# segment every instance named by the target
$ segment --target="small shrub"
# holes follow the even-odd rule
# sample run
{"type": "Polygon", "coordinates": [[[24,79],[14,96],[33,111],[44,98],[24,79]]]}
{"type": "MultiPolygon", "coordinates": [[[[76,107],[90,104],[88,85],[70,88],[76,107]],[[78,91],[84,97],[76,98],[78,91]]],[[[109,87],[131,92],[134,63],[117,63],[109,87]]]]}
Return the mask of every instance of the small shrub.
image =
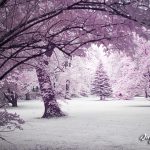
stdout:
{"type": "Polygon", "coordinates": [[[12,113],[7,112],[6,108],[5,110],[1,111],[0,112],[0,132],[11,131],[17,129],[22,129],[21,125],[25,123],[25,122],[24,120],[20,118],[20,116],[15,113],[14,114],[12,113]]]}

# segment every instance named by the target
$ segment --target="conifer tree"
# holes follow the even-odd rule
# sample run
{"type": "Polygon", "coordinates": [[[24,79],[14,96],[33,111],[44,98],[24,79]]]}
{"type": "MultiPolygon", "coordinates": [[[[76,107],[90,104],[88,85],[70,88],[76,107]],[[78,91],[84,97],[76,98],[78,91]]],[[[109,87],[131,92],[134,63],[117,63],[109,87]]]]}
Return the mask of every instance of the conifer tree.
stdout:
{"type": "Polygon", "coordinates": [[[91,94],[92,93],[94,95],[96,95],[100,97],[100,100],[104,100],[106,96],[107,97],[110,96],[112,94],[112,90],[110,85],[110,81],[105,71],[104,71],[102,63],[100,63],[96,71],[94,80],[92,84],[91,94]]]}

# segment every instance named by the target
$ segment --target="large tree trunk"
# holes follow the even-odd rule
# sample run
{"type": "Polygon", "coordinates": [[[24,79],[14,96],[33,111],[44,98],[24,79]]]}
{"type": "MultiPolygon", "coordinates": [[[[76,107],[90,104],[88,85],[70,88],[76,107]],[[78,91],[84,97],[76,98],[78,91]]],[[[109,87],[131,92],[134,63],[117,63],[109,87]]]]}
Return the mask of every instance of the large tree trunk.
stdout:
{"type": "Polygon", "coordinates": [[[46,118],[57,117],[65,116],[65,115],[61,110],[56,100],[54,92],[52,88],[52,86],[49,75],[47,73],[43,68],[36,68],[37,75],[40,87],[41,93],[44,103],[45,110],[43,115],[42,118],[46,118]]]}

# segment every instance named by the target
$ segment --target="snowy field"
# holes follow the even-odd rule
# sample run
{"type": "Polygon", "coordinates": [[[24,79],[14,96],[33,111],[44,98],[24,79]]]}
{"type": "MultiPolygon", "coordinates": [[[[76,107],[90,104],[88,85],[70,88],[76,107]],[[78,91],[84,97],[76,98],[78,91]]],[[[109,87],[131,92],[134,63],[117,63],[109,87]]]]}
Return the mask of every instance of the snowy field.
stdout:
{"type": "Polygon", "coordinates": [[[13,144],[2,141],[0,143],[0,150],[150,150],[150,144],[148,145],[146,141],[141,142],[138,140],[139,136],[145,133],[150,136],[150,101],[146,100],[143,98],[137,98],[131,101],[127,100],[123,101],[119,100],[99,101],[98,98],[80,98],[78,99],[69,100],[66,102],[61,102],[61,107],[69,116],[61,118],[45,119],[41,119],[43,111],[43,105],[42,101],[35,100],[29,101],[20,101],[18,104],[19,108],[9,108],[9,112],[15,112],[19,114],[26,122],[23,126],[24,131],[17,130],[13,132],[8,133],[4,133],[1,135],[13,144]]]}

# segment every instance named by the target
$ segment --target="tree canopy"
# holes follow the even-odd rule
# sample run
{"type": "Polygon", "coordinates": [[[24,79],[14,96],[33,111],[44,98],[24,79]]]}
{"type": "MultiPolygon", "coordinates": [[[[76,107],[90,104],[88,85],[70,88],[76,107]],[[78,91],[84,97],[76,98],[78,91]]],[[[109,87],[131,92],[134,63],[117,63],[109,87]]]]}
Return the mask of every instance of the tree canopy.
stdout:
{"type": "Polygon", "coordinates": [[[89,47],[91,43],[102,44],[106,47],[106,51],[112,52],[115,51],[123,51],[130,55],[134,54],[134,48],[136,44],[133,41],[133,34],[138,34],[143,37],[148,39],[149,35],[148,31],[149,27],[149,18],[150,20],[149,11],[149,1],[129,0],[96,0],[92,1],[88,0],[51,0],[53,1],[45,0],[40,1],[38,0],[30,0],[32,1],[24,0],[1,0],[0,5],[0,12],[1,16],[0,21],[0,60],[1,64],[0,67],[1,71],[0,76],[1,81],[10,71],[22,64],[28,64],[29,60],[36,58],[44,54],[49,56],[56,48],[68,55],[75,54],[80,55],[84,55],[83,49],[85,46],[89,47]]]}

